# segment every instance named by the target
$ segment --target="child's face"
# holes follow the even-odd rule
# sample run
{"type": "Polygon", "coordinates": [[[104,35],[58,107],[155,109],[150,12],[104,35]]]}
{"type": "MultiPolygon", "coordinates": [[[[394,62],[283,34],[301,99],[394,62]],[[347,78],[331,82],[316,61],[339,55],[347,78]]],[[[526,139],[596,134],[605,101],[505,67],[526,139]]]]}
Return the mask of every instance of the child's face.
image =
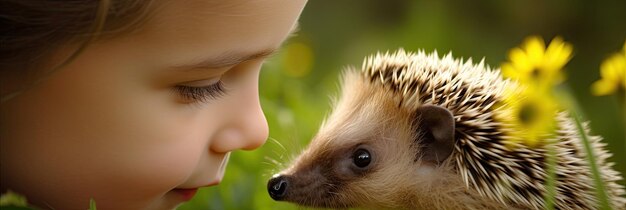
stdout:
{"type": "Polygon", "coordinates": [[[222,178],[229,152],[238,149],[251,150],[263,144],[268,135],[267,124],[259,104],[258,79],[260,68],[268,52],[279,48],[293,28],[306,0],[225,0],[221,1],[166,1],[137,33],[99,42],[92,45],[67,67],[55,73],[42,83],[1,105],[1,164],[2,190],[11,189],[28,196],[30,201],[44,207],[49,206],[58,209],[87,209],[89,198],[94,198],[100,209],[170,209],[190,198],[196,188],[218,184],[222,178]],[[223,85],[224,94],[216,85],[219,80],[223,85]]]}

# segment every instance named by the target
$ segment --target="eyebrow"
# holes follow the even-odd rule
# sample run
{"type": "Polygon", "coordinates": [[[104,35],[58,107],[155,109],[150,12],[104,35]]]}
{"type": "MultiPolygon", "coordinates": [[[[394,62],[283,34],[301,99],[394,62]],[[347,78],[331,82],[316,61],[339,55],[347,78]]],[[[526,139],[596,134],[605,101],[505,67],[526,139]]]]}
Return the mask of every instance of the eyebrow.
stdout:
{"type": "Polygon", "coordinates": [[[275,53],[278,49],[267,49],[256,52],[250,53],[244,53],[230,52],[224,53],[216,57],[210,58],[191,64],[180,65],[175,67],[177,69],[191,70],[198,69],[215,69],[232,66],[239,64],[244,62],[261,58],[266,58],[270,56],[275,53]]]}
{"type": "MultiPolygon", "coordinates": [[[[236,65],[247,61],[264,58],[268,58],[277,52],[279,48],[269,48],[259,51],[250,53],[238,52],[227,52],[220,55],[216,57],[205,59],[195,63],[176,66],[175,69],[183,69],[187,70],[200,69],[215,69],[227,67],[236,65]]],[[[292,36],[299,31],[299,25],[297,21],[289,33],[288,37],[292,36]]]]}

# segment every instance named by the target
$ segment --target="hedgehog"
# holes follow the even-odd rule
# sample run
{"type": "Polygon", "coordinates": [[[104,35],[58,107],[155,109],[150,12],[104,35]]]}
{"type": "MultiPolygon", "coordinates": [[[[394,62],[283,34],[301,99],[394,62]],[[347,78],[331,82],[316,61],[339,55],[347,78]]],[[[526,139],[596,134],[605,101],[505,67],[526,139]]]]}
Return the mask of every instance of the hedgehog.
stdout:
{"type": "MultiPolygon", "coordinates": [[[[547,177],[547,146],[532,146],[520,145],[512,147],[506,145],[507,135],[502,130],[502,123],[494,118],[494,107],[503,100],[506,87],[517,82],[502,78],[498,70],[484,64],[484,59],[476,64],[470,59],[454,59],[450,53],[440,58],[436,51],[428,54],[421,50],[413,54],[400,49],[393,53],[379,53],[366,58],[360,71],[351,66],[343,70],[340,96],[332,104],[333,109],[307,147],[284,169],[269,180],[267,186],[270,197],[278,201],[286,201],[302,206],[318,208],[407,209],[544,209],[547,177]]],[[[555,179],[556,194],[554,203],[555,209],[598,209],[599,205],[595,193],[594,179],[574,119],[564,110],[555,115],[557,127],[552,142],[556,152],[555,179]]],[[[599,136],[589,136],[595,159],[611,205],[614,209],[625,209],[624,188],[616,182],[623,178],[606,159],[610,156],[599,136]]],[[[584,131],[590,133],[587,122],[584,131]]]]}

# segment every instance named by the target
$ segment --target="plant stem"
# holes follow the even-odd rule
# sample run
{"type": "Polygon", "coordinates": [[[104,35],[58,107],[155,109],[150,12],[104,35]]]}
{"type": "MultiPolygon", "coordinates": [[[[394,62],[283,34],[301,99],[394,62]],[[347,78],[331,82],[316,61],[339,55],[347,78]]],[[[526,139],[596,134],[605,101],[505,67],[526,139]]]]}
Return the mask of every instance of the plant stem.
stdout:
{"type": "Polygon", "coordinates": [[[582,111],[578,106],[571,93],[570,89],[564,89],[558,92],[559,97],[574,120],[583,145],[586,155],[586,157],[590,167],[594,181],[596,194],[596,197],[600,205],[598,209],[606,210],[610,210],[611,208],[609,204],[608,196],[605,189],[604,182],[599,171],[596,160],[596,157],[589,141],[589,138],[585,129],[582,124],[583,120],[582,111]]]}
{"type": "Polygon", "coordinates": [[[589,142],[589,140],[582,123],[581,117],[572,109],[571,115],[575,119],[576,125],[584,146],[586,153],[592,172],[596,187],[596,195],[600,203],[600,209],[605,210],[611,209],[609,205],[608,198],[605,189],[603,181],[598,169],[593,151],[589,142]]]}
{"type": "Polygon", "coordinates": [[[545,210],[551,210],[555,209],[554,202],[555,204],[556,190],[556,175],[555,171],[556,165],[556,153],[554,145],[554,142],[550,142],[547,146],[547,169],[546,192],[544,196],[545,206],[545,210]]]}
{"type": "Polygon", "coordinates": [[[626,150],[626,90],[620,89],[617,93],[618,101],[619,105],[617,106],[621,106],[622,110],[621,109],[622,119],[621,118],[623,127],[622,129],[624,132],[624,138],[622,142],[624,145],[625,152],[626,150]]]}

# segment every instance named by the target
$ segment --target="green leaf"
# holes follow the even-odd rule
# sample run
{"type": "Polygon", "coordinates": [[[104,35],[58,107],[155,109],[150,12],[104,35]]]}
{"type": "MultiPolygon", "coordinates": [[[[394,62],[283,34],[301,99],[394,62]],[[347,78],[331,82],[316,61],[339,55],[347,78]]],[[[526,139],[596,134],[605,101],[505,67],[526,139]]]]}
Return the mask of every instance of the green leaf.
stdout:
{"type": "Polygon", "coordinates": [[[23,207],[27,207],[28,205],[27,201],[25,197],[19,194],[12,192],[10,190],[0,196],[0,206],[8,206],[23,207]]]}
{"type": "Polygon", "coordinates": [[[94,199],[92,198],[90,199],[89,210],[97,210],[96,205],[96,203],[94,199]]]}

